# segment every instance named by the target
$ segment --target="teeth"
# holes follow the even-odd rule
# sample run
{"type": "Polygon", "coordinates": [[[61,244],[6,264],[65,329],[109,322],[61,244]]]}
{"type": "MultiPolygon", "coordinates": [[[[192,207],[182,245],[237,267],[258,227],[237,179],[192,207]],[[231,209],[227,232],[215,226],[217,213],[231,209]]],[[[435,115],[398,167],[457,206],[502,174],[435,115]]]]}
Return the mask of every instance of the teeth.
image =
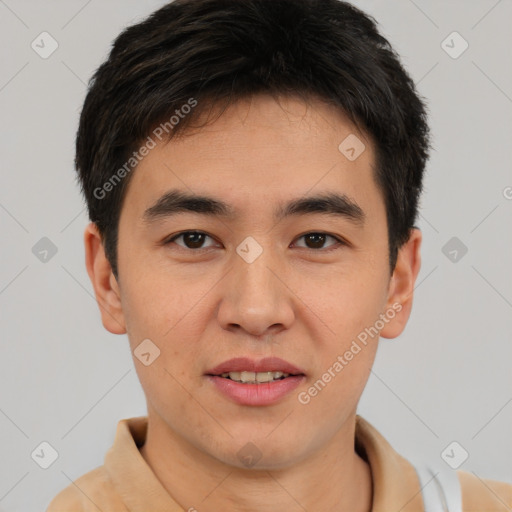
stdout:
{"type": "Polygon", "coordinates": [[[262,372],[260,373],[256,373],[255,376],[255,380],[258,382],[269,382],[275,379],[274,374],[274,372],[262,372]]]}
{"type": "Polygon", "coordinates": [[[257,374],[255,372],[243,371],[238,375],[240,375],[239,380],[244,383],[255,382],[256,382],[256,376],[257,374]]]}
{"type": "Polygon", "coordinates": [[[240,381],[241,379],[241,372],[229,372],[228,377],[233,380],[240,381]]]}
{"type": "Polygon", "coordinates": [[[287,377],[290,375],[288,373],[284,373],[280,371],[270,372],[257,372],[244,371],[240,372],[236,372],[222,373],[220,377],[229,378],[234,381],[245,383],[253,384],[269,382],[279,379],[283,377],[287,377]]]}

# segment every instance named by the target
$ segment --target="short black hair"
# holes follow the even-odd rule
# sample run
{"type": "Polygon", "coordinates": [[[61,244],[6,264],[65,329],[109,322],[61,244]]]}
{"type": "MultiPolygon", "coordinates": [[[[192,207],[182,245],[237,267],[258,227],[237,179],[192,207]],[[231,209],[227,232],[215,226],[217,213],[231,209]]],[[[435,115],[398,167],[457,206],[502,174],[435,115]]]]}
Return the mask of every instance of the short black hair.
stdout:
{"type": "Polygon", "coordinates": [[[96,224],[101,235],[107,257],[117,278],[117,247],[119,218],[128,183],[145,144],[149,147],[156,134],[169,140],[178,133],[183,133],[200,114],[258,94],[319,98],[344,114],[374,142],[376,159],[375,181],[383,194],[387,213],[390,270],[395,268],[398,249],[407,241],[416,221],[424,171],[430,147],[425,103],[389,42],[379,33],[375,20],[347,2],[336,0],[176,0],[163,6],[141,22],[126,28],[115,40],[107,60],[98,68],[90,81],[78,128],[75,162],[81,188],[86,198],[90,220],[96,224]]]}

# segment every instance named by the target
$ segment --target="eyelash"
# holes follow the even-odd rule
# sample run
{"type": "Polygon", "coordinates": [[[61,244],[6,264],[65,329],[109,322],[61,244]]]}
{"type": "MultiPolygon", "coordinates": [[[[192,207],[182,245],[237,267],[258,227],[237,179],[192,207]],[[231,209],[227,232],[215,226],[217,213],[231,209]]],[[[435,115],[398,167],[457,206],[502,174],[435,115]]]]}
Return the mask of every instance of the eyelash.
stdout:
{"type": "MultiPolygon", "coordinates": [[[[329,253],[340,248],[344,246],[348,246],[349,244],[339,237],[324,232],[312,231],[299,236],[298,239],[305,237],[309,235],[322,235],[333,238],[337,243],[333,245],[326,249],[314,249],[306,247],[300,247],[303,249],[307,249],[314,252],[329,253]]],[[[169,245],[177,239],[187,234],[200,234],[205,235],[213,240],[215,239],[203,231],[191,230],[189,231],[184,231],[174,235],[170,238],[164,240],[163,245],[169,245]]],[[[203,251],[208,251],[211,247],[193,249],[185,247],[178,246],[181,250],[194,252],[199,253],[203,251]]]]}

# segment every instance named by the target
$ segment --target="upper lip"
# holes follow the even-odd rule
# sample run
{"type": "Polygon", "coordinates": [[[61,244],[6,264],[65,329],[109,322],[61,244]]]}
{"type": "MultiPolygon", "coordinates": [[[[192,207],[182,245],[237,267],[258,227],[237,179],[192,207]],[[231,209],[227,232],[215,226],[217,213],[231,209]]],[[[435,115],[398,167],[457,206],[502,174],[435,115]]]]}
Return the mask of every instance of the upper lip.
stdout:
{"type": "Polygon", "coordinates": [[[274,372],[279,371],[294,375],[302,375],[306,373],[303,370],[288,362],[278,357],[267,357],[262,359],[256,360],[245,357],[238,357],[226,361],[218,365],[205,373],[209,375],[220,375],[224,373],[245,371],[256,372],[274,372]]]}

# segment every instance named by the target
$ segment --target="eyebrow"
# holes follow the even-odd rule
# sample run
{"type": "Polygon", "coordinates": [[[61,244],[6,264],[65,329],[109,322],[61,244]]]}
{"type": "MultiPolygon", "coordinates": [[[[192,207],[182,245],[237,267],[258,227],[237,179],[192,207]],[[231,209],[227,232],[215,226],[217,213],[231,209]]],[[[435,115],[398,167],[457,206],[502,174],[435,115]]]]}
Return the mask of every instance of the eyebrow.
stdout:
{"type": "MultiPolygon", "coordinates": [[[[146,209],[143,215],[144,222],[148,224],[161,219],[170,217],[181,212],[190,212],[198,214],[223,218],[231,220],[237,216],[237,211],[230,205],[218,199],[202,195],[197,195],[176,189],[172,189],[161,196],[153,205],[146,209]]],[[[363,210],[354,200],[343,194],[329,192],[322,194],[290,200],[284,204],[280,204],[274,212],[274,219],[278,221],[291,216],[311,214],[326,214],[344,218],[362,227],[365,221],[366,216],[363,210]]]]}

